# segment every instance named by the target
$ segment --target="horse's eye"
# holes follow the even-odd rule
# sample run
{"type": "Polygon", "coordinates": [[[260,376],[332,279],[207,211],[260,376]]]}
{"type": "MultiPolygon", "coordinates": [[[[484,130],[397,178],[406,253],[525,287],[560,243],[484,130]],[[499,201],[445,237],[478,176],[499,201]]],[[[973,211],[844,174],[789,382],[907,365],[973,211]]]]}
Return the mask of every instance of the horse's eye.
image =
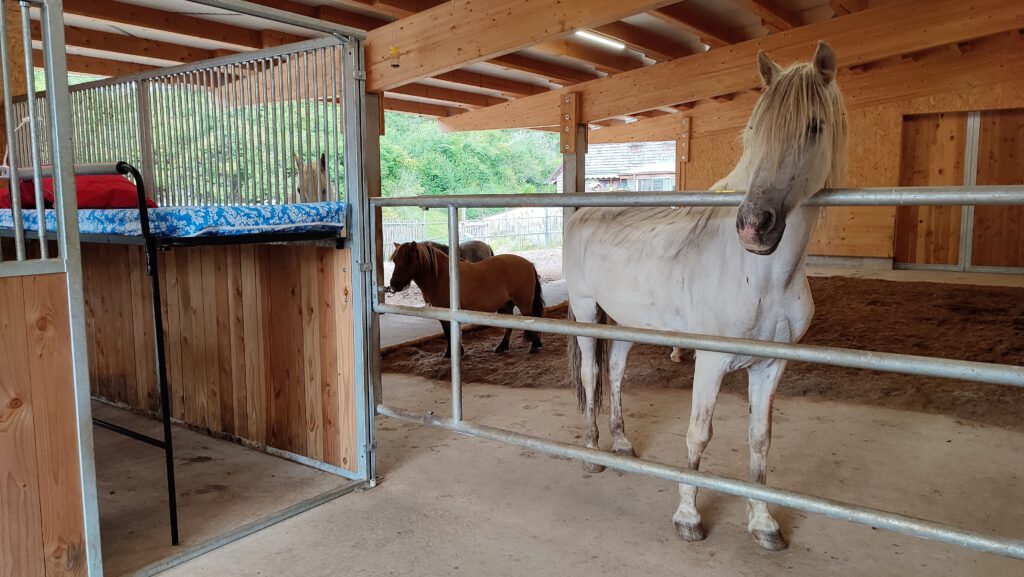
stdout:
{"type": "Polygon", "coordinates": [[[823,127],[820,122],[817,118],[812,118],[808,125],[808,134],[812,136],[817,136],[821,132],[823,127]]]}

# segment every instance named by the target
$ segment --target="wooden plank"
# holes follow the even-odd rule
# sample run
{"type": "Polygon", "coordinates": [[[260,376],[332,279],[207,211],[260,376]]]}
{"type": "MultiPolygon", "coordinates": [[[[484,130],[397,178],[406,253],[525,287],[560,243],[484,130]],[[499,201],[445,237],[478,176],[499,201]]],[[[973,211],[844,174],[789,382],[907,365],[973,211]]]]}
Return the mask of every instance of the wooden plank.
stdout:
{"type": "Polygon", "coordinates": [[[317,270],[316,274],[319,315],[319,346],[322,352],[320,367],[321,420],[323,429],[323,458],[326,462],[343,467],[341,452],[342,441],[339,425],[341,409],[339,402],[340,357],[343,353],[338,341],[339,301],[345,297],[340,293],[337,278],[335,250],[319,250],[317,257],[317,270]]]}
{"type": "Polygon", "coordinates": [[[200,405],[201,423],[213,431],[220,431],[220,393],[219,370],[220,349],[219,330],[217,321],[218,313],[216,290],[217,286],[215,264],[215,253],[219,247],[201,247],[199,251],[201,266],[199,273],[201,277],[202,329],[201,348],[203,352],[204,378],[200,391],[200,405]]]}
{"type": "MultiPolygon", "coordinates": [[[[88,56],[69,54],[67,58],[68,71],[77,73],[111,77],[122,76],[158,69],[159,66],[88,56]]],[[[33,63],[35,67],[40,68],[44,67],[43,54],[41,50],[33,50],[33,63]]]]}
{"type": "MultiPolygon", "coordinates": [[[[135,379],[137,407],[147,411],[156,411],[159,407],[159,394],[155,374],[155,351],[153,326],[151,280],[146,269],[144,248],[135,246],[126,247],[128,265],[132,331],[131,335],[135,361],[135,379]]],[[[90,264],[83,263],[84,268],[90,264]]]]}
{"type": "MultiPolygon", "coordinates": [[[[1024,12],[1014,0],[977,0],[970,2],[955,0],[937,0],[933,2],[909,1],[875,8],[840,18],[801,27],[734,45],[727,50],[712,50],[574,86],[501,104],[441,120],[449,130],[474,130],[557,126],[558,100],[566,91],[580,92],[583,102],[582,121],[590,122],[682,102],[688,102],[756,88],[760,82],[754,65],[757,51],[763,49],[779,62],[806,61],[812,54],[814,43],[820,39],[828,41],[836,51],[844,67],[1017,29],[1024,28],[1024,12]],[[976,18],[978,13],[984,13],[986,18],[976,18]]],[[[883,89],[878,98],[887,98],[883,89]]]]}
{"type": "Polygon", "coordinates": [[[755,14],[762,20],[762,24],[774,32],[786,30],[802,25],[800,18],[780,5],[776,1],[770,0],[734,0],[740,7],[755,14]]]}
{"type": "MultiPolygon", "coordinates": [[[[64,28],[66,45],[121,54],[186,63],[212,59],[220,54],[216,51],[167,42],[146,39],[133,36],[70,26],[64,28]]],[[[41,27],[39,21],[32,21],[32,34],[33,40],[41,41],[41,27]]]]}
{"type": "Polygon", "coordinates": [[[551,90],[546,86],[541,86],[520,81],[463,70],[454,70],[433,76],[433,79],[452,83],[478,87],[499,92],[504,96],[519,97],[543,93],[551,90]]]}
{"type": "MultiPolygon", "coordinates": [[[[904,119],[899,186],[962,186],[964,170],[964,149],[966,141],[966,113],[910,116],[904,119]]],[[[959,258],[959,246],[961,207],[898,207],[897,211],[894,255],[895,263],[956,265],[959,258]]]]}
{"type": "Polygon", "coordinates": [[[179,324],[178,328],[181,341],[182,358],[183,420],[195,424],[200,422],[199,404],[201,396],[201,385],[205,380],[205,367],[201,345],[202,334],[202,304],[201,299],[202,287],[200,258],[197,249],[191,248],[176,249],[180,301],[179,324]]]}
{"type": "Polygon", "coordinates": [[[22,277],[0,278],[0,350],[4,351],[6,361],[0,364],[0,512],[0,537],[3,541],[3,554],[0,558],[0,576],[40,576],[45,574],[44,556],[41,537],[43,533],[40,509],[39,473],[36,456],[33,393],[30,377],[24,313],[25,307],[22,277]]]}
{"type": "Polygon", "coordinates": [[[233,414],[232,421],[236,435],[243,438],[250,438],[248,407],[250,390],[255,384],[246,380],[246,370],[245,309],[243,301],[243,282],[240,246],[228,246],[226,250],[226,285],[229,325],[228,348],[230,359],[232,402],[231,410],[233,414]]]}
{"type": "Polygon", "coordinates": [[[336,353],[320,349],[320,305],[318,275],[318,249],[314,247],[294,247],[301,253],[296,256],[300,262],[300,277],[302,340],[302,347],[299,352],[303,361],[303,388],[305,396],[304,411],[305,420],[306,448],[305,455],[317,459],[323,460],[323,442],[324,438],[322,397],[320,380],[322,356],[336,353]]]}
{"type": "Polygon", "coordinates": [[[267,399],[267,376],[264,370],[266,357],[271,356],[263,337],[264,303],[260,282],[257,247],[247,245],[239,247],[242,296],[243,334],[244,350],[245,381],[248,385],[248,395],[246,401],[246,410],[248,421],[249,438],[258,443],[266,443],[268,438],[267,399]]]}
{"type": "Polygon", "coordinates": [[[215,384],[218,390],[217,400],[218,400],[217,430],[233,435],[237,434],[235,423],[235,394],[233,374],[233,355],[231,339],[232,313],[231,304],[232,296],[229,286],[229,251],[235,247],[227,246],[223,247],[211,247],[213,259],[214,291],[212,295],[207,295],[208,300],[214,300],[214,323],[216,327],[216,340],[217,344],[215,362],[217,373],[215,384]]]}
{"type": "Polygon", "coordinates": [[[491,59],[487,63],[508,69],[520,71],[539,76],[560,85],[571,85],[600,78],[600,75],[569,66],[535,58],[519,53],[500,55],[491,59]]]}
{"type": "MultiPolygon", "coordinates": [[[[1024,109],[981,112],[981,118],[977,180],[977,185],[1020,185],[1024,183],[1024,109]]],[[[1024,267],[1024,207],[1020,206],[975,206],[971,264],[981,266],[1024,267]]]]}
{"type": "Polygon", "coordinates": [[[30,276],[23,279],[25,304],[24,315],[27,331],[28,364],[31,377],[37,466],[39,474],[40,512],[46,577],[71,576],[84,576],[87,572],[81,482],[77,464],[79,456],[73,375],[70,354],[70,325],[67,304],[67,285],[63,274],[30,276]]]}
{"type": "Polygon", "coordinates": [[[340,459],[334,462],[354,472],[358,468],[357,437],[357,418],[355,400],[356,391],[355,378],[355,348],[346,344],[354,342],[354,310],[351,296],[352,292],[352,274],[349,265],[351,257],[350,249],[346,249],[333,251],[334,261],[333,269],[336,280],[335,299],[339,306],[336,306],[335,329],[337,335],[339,372],[337,403],[338,409],[338,429],[340,436],[340,459]]]}
{"type": "Polygon", "coordinates": [[[171,406],[171,413],[175,418],[184,419],[185,409],[186,379],[183,363],[186,355],[186,344],[182,338],[182,326],[188,318],[182,314],[184,306],[182,300],[182,279],[178,274],[179,251],[169,251],[160,255],[160,274],[163,303],[165,350],[171,406]]]}
{"type": "Polygon", "coordinates": [[[119,245],[105,245],[107,279],[106,286],[110,318],[110,325],[112,329],[110,350],[111,356],[110,370],[112,374],[108,375],[115,390],[115,398],[132,406],[142,406],[138,394],[135,354],[135,350],[132,338],[134,333],[131,303],[132,298],[130,284],[125,279],[131,275],[126,273],[129,265],[128,256],[128,247],[119,245]]]}
{"type": "Polygon", "coordinates": [[[560,105],[561,109],[560,126],[559,134],[560,138],[559,150],[563,154],[575,154],[577,151],[576,141],[577,143],[576,132],[579,122],[579,117],[580,103],[578,94],[572,93],[564,95],[560,105]]]}
{"type": "Polygon", "coordinates": [[[736,30],[726,28],[716,19],[715,15],[698,6],[683,2],[678,2],[670,6],[657,10],[652,11],[651,15],[697,36],[701,42],[714,48],[726,46],[747,40],[736,30]]]}
{"type": "Polygon", "coordinates": [[[481,4],[470,0],[454,0],[404,18],[400,21],[370,31],[367,36],[365,50],[367,73],[366,90],[379,92],[414,81],[519,50],[541,41],[581,29],[617,21],[629,16],[670,4],[672,0],[643,1],[639,0],[542,0],[526,3],[515,0],[495,0],[481,4]],[[390,65],[389,49],[394,46],[399,47],[401,66],[394,68],[390,65]]]}
{"type": "Polygon", "coordinates": [[[400,112],[405,112],[424,116],[439,117],[451,117],[465,112],[465,109],[398,99],[394,98],[385,97],[382,99],[385,109],[400,112]]]}
{"type": "Polygon", "coordinates": [[[504,102],[508,99],[476,93],[417,83],[392,88],[388,93],[401,94],[446,102],[473,108],[488,106],[504,102]]]}
{"type": "Polygon", "coordinates": [[[597,70],[610,74],[643,67],[643,63],[639,57],[630,56],[625,53],[616,54],[564,38],[545,40],[533,45],[530,49],[558,56],[562,56],[594,65],[597,70]]]}

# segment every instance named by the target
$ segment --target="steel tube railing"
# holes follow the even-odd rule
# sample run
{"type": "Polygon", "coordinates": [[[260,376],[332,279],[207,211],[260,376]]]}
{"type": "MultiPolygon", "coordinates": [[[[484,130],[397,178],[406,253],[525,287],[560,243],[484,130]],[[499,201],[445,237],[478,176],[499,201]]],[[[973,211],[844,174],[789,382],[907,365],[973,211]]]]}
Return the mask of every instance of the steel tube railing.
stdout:
{"type": "MultiPolygon", "coordinates": [[[[16,152],[19,148],[15,136],[15,120],[11,84],[11,54],[6,41],[8,34],[6,17],[0,16],[0,83],[2,83],[5,127],[5,134],[8,154],[6,159],[9,169],[8,175],[14,233],[15,261],[26,261],[26,244],[22,216],[21,197],[19,187],[20,183],[16,174],[16,168],[19,164],[16,152]]],[[[4,260],[2,254],[0,254],[0,261],[4,260]]]]}
{"type": "Polygon", "coordinates": [[[639,459],[558,442],[464,421],[456,422],[434,416],[378,405],[378,414],[512,445],[539,452],[596,464],[627,472],[640,474],[823,515],[828,517],[1019,559],[1024,559],[1024,540],[996,537],[895,513],[860,506],[830,499],[709,474],[691,469],[682,469],[639,459]]]}
{"type": "MultiPolygon", "coordinates": [[[[493,194],[371,198],[372,206],[380,207],[415,206],[425,208],[445,208],[452,206],[463,208],[550,207],[640,207],[679,206],[738,206],[745,196],[740,191],[703,191],[636,193],[632,192],[505,195],[493,194]]],[[[844,188],[821,191],[806,202],[806,206],[928,206],[951,205],[1024,205],[1024,186],[976,186],[967,191],[962,187],[928,187],[844,188]]]]}
{"type": "Polygon", "coordinates": [[[756,357],[775,358],[859,369],[876,370],[923,376],[957,379],[1019,387],[1024,387],[1024,367],[892,353],[786,343],[599,324],[553,319],[505,315],[430,307],[414,307],[377,303],[374,308],[378,313],[407,315],[443,321],[454,321],[506,328],[624,341],[661,346],[703,350],[756,357]]]}
{"type": "MultiPolygon", "coordinates": [[[[449,348],[450,352],[451,396],[451,420],[456,423],[462,420],[462,379],[461,375],[462,345],[461,322],[453,319],[450,323],[450,339],[449,348]]],[[[453,315],[459,313],[460,300],[459,241],[459,209],[454,207],[449,207],[448,211],[449,263],[449,288],[450,310],[453,315]]]]}

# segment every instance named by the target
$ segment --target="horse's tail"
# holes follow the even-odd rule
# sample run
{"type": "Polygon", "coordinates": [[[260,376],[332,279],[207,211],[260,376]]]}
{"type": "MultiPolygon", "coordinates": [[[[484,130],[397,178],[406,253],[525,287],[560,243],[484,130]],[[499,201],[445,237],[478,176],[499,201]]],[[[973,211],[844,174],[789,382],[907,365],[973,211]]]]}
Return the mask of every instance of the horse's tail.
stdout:
{"type": "MultiPolygon", "coordinates": [[[[586,409],[586,395],[582,380],[582,357],[576,336],[568,335],[567,340],[570,378],[575,388],[579,412],[583,413],[586,409]]],[[[599,412],[603,405],[603,394],[608,376],[607,357],[606,353],[607,341],[597,339],[595,350],[597,369],[595,389],[594,393],[595,411],[599,412]]],[[[602,309],[598,306],[596,323],[601,324],[608,324],[608,317],[602,309]]],[[[568,312],[568,320],[575,321],[575,317],[570,305],[568,312]]]]}
{"type": "MultiPolygon", "coordinates": [[[[532,317],[541,318],[545,317],[545,303],[543,297],[542,286],[540,281],[539,274],[535,274],[535,283],[534,294],[530,313],[532,317]]],[[[532,341],[535,337],[535,331],[525,331],[523,338],[526,341],[532,341]]]]}

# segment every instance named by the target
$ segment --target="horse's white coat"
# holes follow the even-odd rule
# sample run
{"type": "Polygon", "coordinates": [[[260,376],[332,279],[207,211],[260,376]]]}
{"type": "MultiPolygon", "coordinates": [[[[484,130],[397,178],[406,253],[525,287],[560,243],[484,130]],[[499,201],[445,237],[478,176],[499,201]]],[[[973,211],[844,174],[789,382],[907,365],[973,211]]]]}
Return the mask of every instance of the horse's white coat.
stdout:
{"type": "Polygon", "coordinates": [[[337,200],[336,195],[327,173],[325,155],[321,154],[316,162],[304,163],[298,155],[293,155],[293,161],[297,174],[296,188],[290,196],[293,203],[311,203],[323,201],[337,200]]]}
{"type": "MultiPolygon", "coordinates": [[[[638,327],[796,343],[805,333],[815,312],[804,268],[808,244],[819,210],[799,205],[827,184],[835,185],[844,166],[846,127],[841,98],[834,82],[835,60],[830,47],[820,43],[812,65],[802,64],[783,71],[761,54],[758,63],[766,89],[744,134],[744,154],[735,169],[713,189],[748,190],[743,206],[736,208],[590,208],[577,210],[567,224],[563,250],[563,263],[572,312],[581,322],[597,322],[602,309],[615,323],[638,327]]],[[[764,483],[771,428],[772,399],[786,362],[697,350],[690,424],[687,434],[690,467],[696,469],[712,433],[712,416],[722,377],[731,370],[749,370],[751,480],[764,483]]],[[[620,402],[621,380],[631,343],[613,342],[608,352],[613,451],[632,455],[633,449],[625,435],[620,402]]],[[[586,445],[597,448],[595,387],[598,370],[595,339],[576,337],[581,353],[580,377],[586,402],[586,445]]],[[[760,545],[773,550],[786,547],[778,526],[763,502],[749,501],[748,529],[760,545]]],[[[681,502],[673,518],[680,536],[689,541],[704,538],[694,487],[680,485],[681,502]]]]}

